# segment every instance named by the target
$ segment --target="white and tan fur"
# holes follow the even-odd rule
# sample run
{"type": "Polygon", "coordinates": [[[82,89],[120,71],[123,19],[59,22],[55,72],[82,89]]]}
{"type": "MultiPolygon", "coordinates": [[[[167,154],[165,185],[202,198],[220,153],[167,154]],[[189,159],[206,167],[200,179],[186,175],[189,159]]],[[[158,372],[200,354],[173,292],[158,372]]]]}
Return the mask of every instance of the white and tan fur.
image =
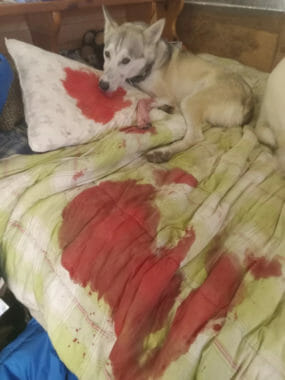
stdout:
{"type": "Polygon", "coordinates": [[[229,127],[242,125],[249,121],[252,113],[254,103],[251,89],[239,75],[223,71],[221,68],[187,51],[171,46],[161,38],[164,26],[164,20],[159,20],[151,26],[139,23],[125,23],[118,26],[107,11],[103,8],[105,19],[105,57],[104,72],[100,83],[105,91],[113,91],[131,78],[145,73],[145,67],[152,67],[146,78],[136,83],[136,87],[158,100],[158,104],[168,104],[181,112],[187,125],[186,133],[183,139],[167,146],[158,148],[146,154],[149,161],[158,162],[168,161],[175,153],[183,151],[203,139],[202,126],[205,122],[222,127],[229,127]]]}
{"type": "Polygon", "coordinates": [[[256,126],[256,134],[261,142],[271,147],[276,153],[279,166],[284,176],[285,172],[285,57],[274,69],[268,78],[264,95],[262,102],[261,109],[256,126]]]}

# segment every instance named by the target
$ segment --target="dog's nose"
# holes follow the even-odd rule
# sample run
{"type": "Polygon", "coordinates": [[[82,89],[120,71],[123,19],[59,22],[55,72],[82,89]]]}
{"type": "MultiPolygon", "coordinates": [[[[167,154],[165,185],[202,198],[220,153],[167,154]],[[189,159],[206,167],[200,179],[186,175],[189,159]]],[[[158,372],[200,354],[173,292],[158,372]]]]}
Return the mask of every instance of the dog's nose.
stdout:
{"type": "Polygon", "coordinates": [[[105,81],[101,80],[99,82],[99,86],[103,91],[107,91],[109,88],[109,83],[105,81]]]}

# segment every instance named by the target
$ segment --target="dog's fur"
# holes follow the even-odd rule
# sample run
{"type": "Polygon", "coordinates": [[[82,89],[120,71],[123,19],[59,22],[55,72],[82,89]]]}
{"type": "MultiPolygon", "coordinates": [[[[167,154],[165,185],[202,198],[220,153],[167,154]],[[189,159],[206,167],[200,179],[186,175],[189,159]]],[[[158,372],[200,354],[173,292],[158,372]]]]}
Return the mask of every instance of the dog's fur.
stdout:
{"type": "Polygon", "coordinates": [[[146,155],[149,160],[155,162],[161,162],[169,160],[173,154],[180,152],[203,139],[202,126],[205,122],[223,127],[229,127],[242,125],[249,121],[252,113],[254,103],[251,89],[241,77],[236,74],[223,71],[221,68],[190,53],[169,44],[161,38],[164,26],[165,20],[159,20],[151,26],[141,23],[125,23],[119,26],[111,17],[107,10],[103,8],[105,20],[105,52],[104,72],[100,81],[100,87],[105,91],[114,91],[127,81],[158,100],[158,104],[166,104],[180,110],[185,120],[187,126],[185,138],[170,145],[153,150],[146,155]]]}
{"type": "Polygon", "coordinates": [[[276,153],[279,166],[284,176],[285,172],[285,57],[275,68],[269,76],[268,78],[259,116],[256,125],[256,134],[261,142],[271,147],[276,153]]]}

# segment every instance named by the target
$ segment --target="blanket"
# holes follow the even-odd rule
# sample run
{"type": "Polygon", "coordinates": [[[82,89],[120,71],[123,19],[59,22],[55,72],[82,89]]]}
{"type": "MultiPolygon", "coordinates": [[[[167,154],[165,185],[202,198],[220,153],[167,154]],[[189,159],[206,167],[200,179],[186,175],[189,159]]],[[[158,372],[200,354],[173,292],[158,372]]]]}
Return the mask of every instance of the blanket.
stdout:
{"type": "MultiPolygon", "coordinates": [[[[285,183],[276,170],[274,158],[267,148],[259,144],[251,126],[226,129],[205,126],[203,141],[161,165],[148,163],[143,156],[144,152],[154,147],[164,145],[181,138],[185,131],[178,114],[156,122],[150,130],[140,130],[131,127],[113,131],[100,140],[39,155],[16,156],[2,160],[0,166],[0,225],[1,261],[10,287],[46,330],[60,358],[75,375],[84,380],[95,379],[141,380],[148,379],[220,379],[285,379],[285,338],[282,334],[285,318],[284,288],[285,242],[284,232],[285,218],[284,207],[285,183]]],[[[265,76],[247,71],[259,91],[264,87],[265,76]]]]}

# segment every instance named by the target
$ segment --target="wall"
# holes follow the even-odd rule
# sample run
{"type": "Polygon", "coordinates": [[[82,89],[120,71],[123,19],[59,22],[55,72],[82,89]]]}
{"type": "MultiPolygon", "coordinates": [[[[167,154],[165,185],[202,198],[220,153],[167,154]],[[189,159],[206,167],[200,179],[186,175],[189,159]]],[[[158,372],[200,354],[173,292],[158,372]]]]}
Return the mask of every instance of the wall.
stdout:
{"type": "Polygon", "coordinates": [[[243,63],[258,68],[269,73],[276,64],[285,54],[285,14],[280,12],[272,12],[253,9],[232,9],[228,7],[220,7],[197,5],[186,3],[178,21],[178,34],[188,48],[195,53],[204,52],[226,57],[233,58],[243,63]]]}

